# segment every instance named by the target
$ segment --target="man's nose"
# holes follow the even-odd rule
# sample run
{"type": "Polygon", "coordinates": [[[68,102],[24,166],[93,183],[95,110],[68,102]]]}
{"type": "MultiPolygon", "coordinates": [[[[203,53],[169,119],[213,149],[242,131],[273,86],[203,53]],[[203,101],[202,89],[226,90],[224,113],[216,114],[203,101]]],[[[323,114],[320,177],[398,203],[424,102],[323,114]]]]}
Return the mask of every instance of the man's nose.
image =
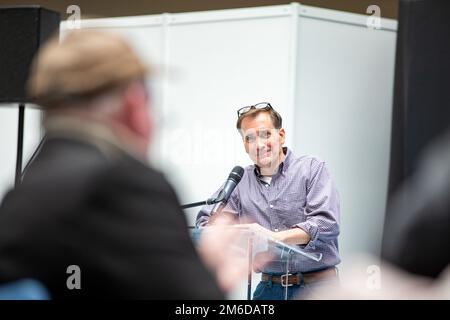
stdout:
{"type": "Polygon", "coordinates": [[[266,140],[261,138],[257,138],[256,141],[256,146],[258,150],[266,147],[266,140]]]}

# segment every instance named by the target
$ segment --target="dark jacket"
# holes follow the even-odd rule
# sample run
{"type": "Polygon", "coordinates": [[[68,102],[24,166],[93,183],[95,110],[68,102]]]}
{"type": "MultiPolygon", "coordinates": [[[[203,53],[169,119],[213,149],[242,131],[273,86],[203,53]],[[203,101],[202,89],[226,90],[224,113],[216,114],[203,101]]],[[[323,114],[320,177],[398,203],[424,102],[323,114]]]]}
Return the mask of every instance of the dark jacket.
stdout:
{"type": "Polygon", "coordinates": [[[44,143],[41,151],[27,172],[21,185],[6,195],[0,209],[0,283],[23,278],[33,278],[43,283],[49,291],[52,298],[87,298],[200,299],[219,299],[224,298],[213,277],[202,264],[192,244],[185,219],[173,190],[162,175],[123,152],[118,152],[113,156],[107,156],[92,144],[67,138],[52,138],[44,143]],[[67,268],[71,265],[79,266],[81,273],[81,289],[68,289],[66,282],[73,272],[67,273],[67,268]]]}

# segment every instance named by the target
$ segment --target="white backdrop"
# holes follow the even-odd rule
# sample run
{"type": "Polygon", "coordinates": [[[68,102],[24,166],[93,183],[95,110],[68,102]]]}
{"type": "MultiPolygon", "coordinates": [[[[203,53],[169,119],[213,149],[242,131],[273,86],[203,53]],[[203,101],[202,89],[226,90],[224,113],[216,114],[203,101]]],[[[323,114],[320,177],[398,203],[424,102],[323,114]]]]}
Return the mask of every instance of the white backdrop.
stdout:
{"type": "MultiPolygon", "coordinates": [[[[343,258],[357,251],[379,253],[387,190],[387,186],[396,30],[396,21],[381,18],[381,30],[374,30],[366,27],[367,16],[294,4],[288,5],[241,9],[87,20],[81,22],[81,28],[99,28],[122,32],[145,60],[155,66],[156,74],[151,83],[157,131],[151,153],[154,164],[165,173],[176,189],[182,203],[204,200],[223,183],[233,166],[250,164],[235,127],[236,111],[241,106],[268,101],[282,114],[287,135],[287,144],[298,155],[311,153],[327,161],[341,194],[342,224],[340,247],[343,258]]],[[[13,136],[0,135],[2,155],[0,170],[1,190],[11,183],[11,164],[15,156],[15,139],[14,116],[0,108],[1,133],[7,132],[13,136]]],[[[186,211],[188,220],[193,224],[197,209],[186,211]]],[[[67,25],[62,22],[62,29],[65,33],[67,25]]],[[[36,135],[41,134],[34,128],[36,135]]]]}
{"type": "Polygon", "coordinates": [[[0,177],[1,186],[0,191],[0,197],[3,197],[6,191],[14,185],[15,168],[17,144],[18,122],[18,107],[14,107],[13,105],[1,105],[0,110],[0,128],[1,132],[0,137],[1,154],[0,177]]]}
{"type": "MultiPolygon", "coordinates": [[[[0,198],[1,200],[8,190],[14,186],[16,164],[17,146],[19,109],[17,104],[1,104],[0,107],[0,179],[0,198]]],[[[42,112],[33,105],[29,105],[25,110],[24,117],[23,155],[22,162],[22,168],[24,168],[41,140],[43,133],[41,126],[42,112]]]]}
{"type": "Polygon", "coordinates": [[[299,34],[298,69],[296,107],[294,115],[296,125],[294,146],[297,152],[317,155],[326,161],[337,184],[341,197],[341,228],[340,245],[343,262],[352,254],[359,251],[378,254],[380,250],[385,208],[387,196],[392,105],[396,39],[395,24],[390,21],[383,21],[381,30],[367,29],[365,16],[345,13],[337,14],[331,10],[308,8],[303,10],[304,16],[299,19],[299,34]]]}

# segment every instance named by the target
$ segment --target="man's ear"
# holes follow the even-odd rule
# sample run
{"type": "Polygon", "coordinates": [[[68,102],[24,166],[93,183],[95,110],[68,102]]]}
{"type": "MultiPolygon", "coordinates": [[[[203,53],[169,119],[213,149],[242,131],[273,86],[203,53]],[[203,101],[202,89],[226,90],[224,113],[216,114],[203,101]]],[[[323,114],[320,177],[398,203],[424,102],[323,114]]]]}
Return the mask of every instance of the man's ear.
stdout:
{"type": "Polygon", "coordinates": [[[280,128],[278,133],[280,138],[280,146],[283,146],[285,142],[285,132],[284,128],[280,128]]]}
{"type": "Polygon", "coordinates": [[[140,137],[150,141],[152,129],[152,120],[149,108],[149,95],[144,85],[140,81],[135,81],[126,88],[124,92],[124,101],[127,125],[130,129],[140,137]]]}

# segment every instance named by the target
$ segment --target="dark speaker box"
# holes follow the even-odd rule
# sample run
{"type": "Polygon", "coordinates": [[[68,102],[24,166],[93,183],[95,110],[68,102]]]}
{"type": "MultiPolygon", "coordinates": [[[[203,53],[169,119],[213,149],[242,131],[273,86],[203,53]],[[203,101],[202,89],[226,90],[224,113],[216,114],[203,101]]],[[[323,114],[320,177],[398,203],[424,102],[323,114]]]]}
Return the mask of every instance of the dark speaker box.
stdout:
{"type": "Polygon", "coordinates": [[[59,29],[60,17],[58,12],[51,11],[38,6],[10,6],[8,7],[0,7],[0,102],[10,103],[13,102],[27,102],[26,92],[25,88],[29,72],[30,65],[35,54],[44,41],[54,34],[59,33],[59,29]]]}

